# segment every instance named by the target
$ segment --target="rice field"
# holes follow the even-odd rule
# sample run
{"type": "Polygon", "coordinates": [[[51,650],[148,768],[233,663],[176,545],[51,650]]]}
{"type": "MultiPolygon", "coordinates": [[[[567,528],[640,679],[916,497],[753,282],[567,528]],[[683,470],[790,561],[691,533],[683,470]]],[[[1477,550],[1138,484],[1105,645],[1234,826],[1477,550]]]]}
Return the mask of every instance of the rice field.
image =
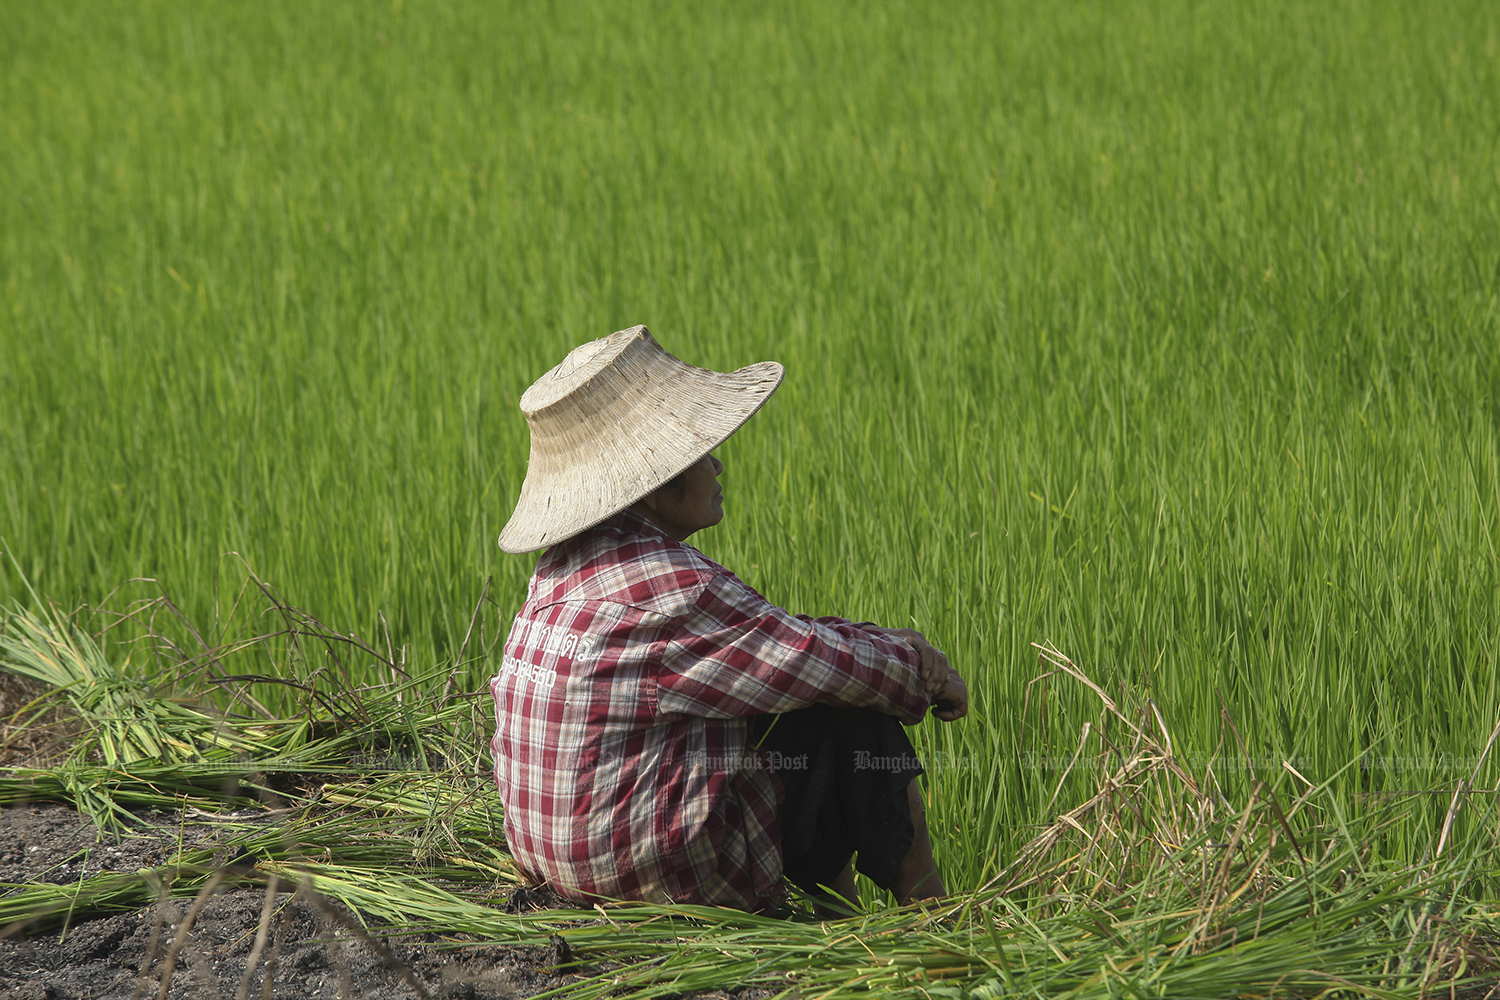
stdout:
{"type": "MultiPolygon", "coordinates": [[[[970,680],[971,717],[917,730],[947,884],[974,891],[1004,873],[1047,825],[1100,788],[1089,761],[1140,722],[1223,803],[1290,802],[1314,786],[1320,812],[1298,832],[1364,871],[1415,871],[1442,854],[1464,857],[1463,893],[1493,895],[1500,767],[1486,745],[1500,718],[1500,20],[1488,3],[1218,2],[603,4],[99,2],[81,5],[0,3],[0,477],[0,602],[98,606],[130,578],[154,578],[205,636],[231,621],[246,565],[309,615],[369,642],[443,691],[480,692],[494,667],[466,637],[488,580],[490,638],[520,602],[532,561],[495,547],[523,479],[528,438],[515,401],[574,344],[643,322],[669,351],[708,368],[781,360],[788,376],[773,400],[723,449],[726,519],[693,541],[782,606],[922,629],[970,680]],[[1096,693],[1040,660],[1035,643],[1060,651],[1122,708],[1110,723],[1096,693]]],[[[391,681],[374,656],[348,661],[349,686],[391,681]]],[[[292,703],[291,689],[259,686],[272,714],[292,703]]],[[[306,676],[287,658],[255,668],[306,676]]]]}

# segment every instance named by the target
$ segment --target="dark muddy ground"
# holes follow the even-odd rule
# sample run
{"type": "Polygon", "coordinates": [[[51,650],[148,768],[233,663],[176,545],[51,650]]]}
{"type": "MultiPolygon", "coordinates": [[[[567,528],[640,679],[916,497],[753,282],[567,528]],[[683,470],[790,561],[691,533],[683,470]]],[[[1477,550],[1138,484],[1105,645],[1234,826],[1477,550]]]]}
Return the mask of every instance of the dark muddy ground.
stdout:
{"type": "MultiPolygon", "coordinates": [[[[414,976],[432,996],[486,1000],[529,996],[577,980],[576,976],[557,973],[556,949],[474,945],[451,951],[434,940],[411,936],[386,940],[389,960],[351,929],[334,903],[323,902],[324,909],[280,892],[264,946],[247,985],[244,976],[261,920],[265,890],[233,888],[206,900],[172,965],[168,997],[234,998],[245,985],[248,997],[305,998],[317,997],[404,998],[419,995],[402,974],[414,976]]],[[[169,900],[139,911],[72,921],[66,927],[0,939],[0,998],[19,1000],[156,997],[169,960],[168,954],[192,899],[169,900]]],[[[176,849],[206,836],[206,828],[183,817],[164,815],[141,836],[98,838],[93,824],[64,805],[35,804],[0,810],[0,892],[12,891],[19,882],[67,884],[102,871],[132,871],[163,864],[176,849]]]]}
{"type": "MultiPolygon", "coordinates": [[[[214,1000],[346,997],[392,1000],[421,996],[412,979],[430,996],[458,1000],[511,1000],[570,985],[609,967],[587,956],[581,964],[557,948],[440,940],[432,935],[381,936],[377,945],[350,928],[359,921],[332,901],[305,902],[288,890],[276,894],[266,940],[251,964],[267,894],[263,888],[228,887],[205,901],[174,960],[168,955],[193,900],[167,900],[138,911],[69,919],[66,925],[28,931],[0,926],[0,1000],[156,1000],[166,977],[170,1000],[199,997],[214,1000]]],[[[39,803],[0,807],[0,900],[27,883],[73,884],[83,877],[111,871],[131,873],[165,864],[178,851],[215,835],[204,814],[139,814],[143,823],[124,837],[99,836],[93,824],[66,805],[39,803]]],[[[39,685],[0,671],[0,764],[45,767],[78,724],[60,711],[30,714],[21,726],[14,714],[44,689],[39,685]]],[[[763,1000],[774,992],[750,988],[728,993],[694,993],[694,1000],[763,1000]]],[[[534,895],[523,901],[527,910],[548,900],[534,895]]]]}
{"type": "MultiPolygon", "coordinates": [[[[378,938],[390,950],[387,957],[351,928],[349,914],[330,902],[307,903],[284,891],[276,896],[268,934],[247,981],[246,968],[255,945],[267,893],[262,889],[231,888],[206,900],[173,962],[168,953],[193,900],[169,900],[138,911],[70,921],[67,926],[27,934],[14,932],[0,941],[0,1000],[132,1000],[157,997],[170,960],[168,997],[231,1000],[237,996],[287,998],[357,997],[390,1000],[419,996],[407,977],[414,978],[430,996],[462,1000],[510,1000],[565,986],[605,967],[585,964],[565,973],[557,967],[572,958],[554,947],[522,947],[469,942],[457,948],[430,935],[378,938]]],[[[178,848],[211,835],[210,828],[189,816],[158,814],[133,836],[99,838],[93,825],[67,806],[41,803],[0,808],[0,897],[24,883],[68,884],[103,871],[131,872],[165,863],[178,848]]],[[[772,995],[762,989],[695,996],[755,1000],[772,995]]]]}

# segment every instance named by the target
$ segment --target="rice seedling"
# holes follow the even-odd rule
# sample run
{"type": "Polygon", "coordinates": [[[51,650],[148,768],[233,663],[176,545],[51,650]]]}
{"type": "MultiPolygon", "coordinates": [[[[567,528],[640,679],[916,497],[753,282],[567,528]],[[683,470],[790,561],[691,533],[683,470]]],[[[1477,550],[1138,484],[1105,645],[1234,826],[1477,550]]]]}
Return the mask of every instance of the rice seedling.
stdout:
{"type": "Polygon", "coordinates": [[[5,634],[0,635],[0,652],[9,671],[51,685],[56,697],[66,698],[76,714],[89,722],[70,752],[76,760],[99,757],[107,767],[150,761],[171,765],[188,761],[233,761],[261,748],[252,743],[254,732],[236,732],[220,725],[217,716],[157,695],[143,679],[129,671],[128,663],[117,668],[104,657],[94,640],[52,607],[42,616],[22,608],[7,617],[5,634]]]}

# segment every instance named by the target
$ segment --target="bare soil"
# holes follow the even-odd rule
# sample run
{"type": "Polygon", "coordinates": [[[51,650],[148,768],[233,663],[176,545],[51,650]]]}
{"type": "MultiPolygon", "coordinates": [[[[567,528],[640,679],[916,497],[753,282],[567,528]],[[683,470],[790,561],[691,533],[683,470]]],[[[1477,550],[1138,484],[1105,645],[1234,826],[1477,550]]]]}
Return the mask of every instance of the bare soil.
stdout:
{"type": "MultiPolygon", "coordinates": [[[[193,900],[168,898],[148,908],[104,916],[87,914],[35,933],[20,927],[0,928],[0,1000],[155,1000],[166,977],[168,998],[231,1000],[242,994],[252,1000],[351,997],[385,1000],[420,996],[407,977],[414,978],[429,996],[465,1000],[511,1000],[569,984],[591,970],[576,964],[568,974],[557,968],[571,957],[551,948],[493,945],[481,942],[442,941],[431,935],[378,937],[387,954],[350,929],[353,917],[330,900],[315,906],[284,891],[277,895],[266,941],[247,977],[246,972],[261,922],[265,890],[228,887],[204,902],[168,972],[168,954],[193,900]]],[[[103,872],[134,872],[163,865],[179,850],[213,837],[212,825],[188,814],[140,814],[141,825],[122,836],[101,835],[91,821],[61,803],[35,803],[0,808],[0,898],[37,883],[67,885],[103,872]]],[[[16,713],[47,689],[41,684],[0,671],[0,764],[43,767],[52,762],[76,722],[58,709],[16,713]]]]}
{"type": "MultiPolygon", "coordinates": [[[[265,941],[252,964],[267,891],[228,884],[205,900],[175,956],[169,954],[194,900],[169,898],[139,910],[104,915],[78,914],[45,929],[0,926],[0,1000],[141,1000],[199,998],[214,1000],[309,1000],[326,997],[392,1000],[425,996],[455,1000],[513,1000],[568,986],[610,968],[610,962],[576,960],[560,936],[548,947],[507,945],[428,934],[383,934],[376,920],[366,917],[369,934],[357,933],[358,917],[331,900],[305,901],[288,888],[276,894],[265,941]]],[[[0,808],[0,898],[41,883],[68,885],[104,872],[132,873],[165,865],[181,848],[212,843],[217,818],[191,812],[138,812],[139,824],[121,836],[100,833],[91,821],[64,804],[36,802],[0,808]]],[[[43,685],[0,671],[0,765],[40,767],[55,763],[77,724],[65,711],[48,707],[17,712],[46,690],[43,685]]],[[[694,1000],[764,1000],[775,991],[744,987],[734,991],[690,994],[694,1000]]],[[[520,888],[510,902],[523,911],[559,903],[547,894],[520,888]]],[[[234,817],[249,822],[254,812],[234,817]]]]}
{"type": "MultiPolygon", "coordinates": [[[[391,1000],[419,996],[411,978],[430,996],[460,1000],[510,1000],[565,986],[605,967],[576,963],[558,936],[551,947],[521,947],[416,935],[374,936],[375,943],[350,929],[353,916],[330,901],[312,904],[279,892],[262,952],[246,976],[266,897],[265,890],[229,887],[204,901],[174,962],[167,955],[193,900],[165,900],[138,911],[68,920],[66,926],[30,933],[12,927],[0,941],[0,1000],[135,1000],[160,997],[162,978],[168,977],[167,998],[317,998],[352,997],[391,1000]]],[[[162,813],[126,836],[99,835],[91,822],[63,804],[40,803],[0,809],[0,896],[28,883],[69,884],[104,871],[132,872],[164,864],[176,850],[212,835],[209,827],[184,816],[162,813]]],[[[698,994],[747,1000],[772,995],[764,990],[743,990],[733,994],[698,994]]],[[[516,901],[526,906],[545,901],[534,896],[516,901]]]]}

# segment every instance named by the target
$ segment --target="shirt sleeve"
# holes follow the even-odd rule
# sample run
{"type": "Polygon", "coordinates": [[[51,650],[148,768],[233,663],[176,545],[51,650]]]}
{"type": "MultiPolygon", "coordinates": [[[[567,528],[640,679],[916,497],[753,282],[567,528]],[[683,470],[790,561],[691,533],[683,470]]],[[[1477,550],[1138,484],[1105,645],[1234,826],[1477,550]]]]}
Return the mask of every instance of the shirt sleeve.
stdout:
{"type": "Polygon", "coordinates": [[[902,642],[838,618],[814,619],[779,609],[731,574],[723,573],[710,580],[692,610],[685,616],[662,657],[657,690],[658,706],[663,713],[719,718],[782,712],[820,703],[849,707],[869,707],[913,725],[923,718],[929,705],[920,680],[918,654],[902,642]]]}

